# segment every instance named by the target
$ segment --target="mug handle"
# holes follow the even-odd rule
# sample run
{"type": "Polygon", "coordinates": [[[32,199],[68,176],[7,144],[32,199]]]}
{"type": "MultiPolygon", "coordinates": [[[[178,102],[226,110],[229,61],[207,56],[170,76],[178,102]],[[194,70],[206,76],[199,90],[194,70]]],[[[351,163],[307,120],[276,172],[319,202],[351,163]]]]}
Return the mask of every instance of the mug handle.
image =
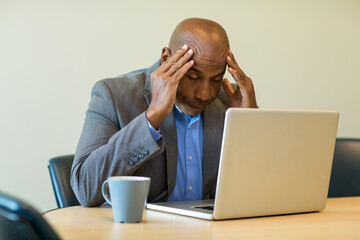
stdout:
{"type": "Polygon", "coordinates": [[[109,185],[108,181],[110,180],[106,180],[102,185],[102,194],[105,200],[111,205],[112,205],[110,197],[108,185],[109,185]]]}

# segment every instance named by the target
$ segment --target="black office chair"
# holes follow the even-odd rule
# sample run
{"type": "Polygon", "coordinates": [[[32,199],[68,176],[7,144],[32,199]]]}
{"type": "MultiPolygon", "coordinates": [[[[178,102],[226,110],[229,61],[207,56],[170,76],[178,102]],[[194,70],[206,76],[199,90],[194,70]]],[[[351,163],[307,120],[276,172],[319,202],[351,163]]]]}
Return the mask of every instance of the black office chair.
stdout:
{"type": "Polygon", "coordinates": [[[0,240],[14,240],[12,239],[20,240],[26,239],[37,240],[56,240],[60,239],[53,229],[51,227],[34,208],[22,201],[16,198],[4,193],[0,193],[0,240]]]}
{"type": "Polygon", "coordinates": [[[80,205],[71,187],[70,183],[70,179],[71,167],[74,159],[74,155],[68,155],[64,156],[61,156],[53,158],[49,160],[49,167],[48,165],[51,180],[54,191],[57,204],[59,208],[70,206],[80,205]]]}
{"type": "Polygon", "coordinates": [[[360,196],[360,139],[339,138],[336,141],[332,170],[329,189],[328,197],[341,197],[356,196],[360,196]]]}

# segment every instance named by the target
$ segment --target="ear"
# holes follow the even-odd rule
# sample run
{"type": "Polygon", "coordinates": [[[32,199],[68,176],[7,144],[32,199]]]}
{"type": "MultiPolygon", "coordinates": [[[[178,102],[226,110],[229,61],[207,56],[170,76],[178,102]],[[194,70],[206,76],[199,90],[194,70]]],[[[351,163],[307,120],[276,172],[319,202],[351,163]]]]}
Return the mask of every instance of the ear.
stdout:
{"type": "Polygon", "coordinates": [[[162,49],[161,60],[161,64],[163,64],[170,56],[171,58],[171,50],[169,48],[165,47],[162,49]]]}

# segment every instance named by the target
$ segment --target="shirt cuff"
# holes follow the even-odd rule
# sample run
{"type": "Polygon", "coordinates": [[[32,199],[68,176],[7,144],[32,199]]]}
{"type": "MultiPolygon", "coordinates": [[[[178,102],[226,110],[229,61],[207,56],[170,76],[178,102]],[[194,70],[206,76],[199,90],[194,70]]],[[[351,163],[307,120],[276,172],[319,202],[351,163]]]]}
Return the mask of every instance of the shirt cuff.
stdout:
{"type": "Polygon", "coordinates": [[[155,129],[154,129],[146,117],[147,124],[148,122],[149,129],[152,135],[152,136],[156,142],[162,137],[161,132],[160,134],[160,130],[159,128],[155,129]]]}

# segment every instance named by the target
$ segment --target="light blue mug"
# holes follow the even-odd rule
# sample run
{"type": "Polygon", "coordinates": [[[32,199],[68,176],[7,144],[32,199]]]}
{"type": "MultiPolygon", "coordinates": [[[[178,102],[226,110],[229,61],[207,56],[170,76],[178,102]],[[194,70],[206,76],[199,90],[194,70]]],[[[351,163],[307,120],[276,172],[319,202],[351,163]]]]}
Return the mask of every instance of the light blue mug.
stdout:
{"type": "Polygon", "coordinates": [[[146,177],[130,176],[111,176],[104,182],[102,186],[102,192],[103,196],[108,203],[112,205],[113,213],[115,222],[128,223],[134,223],[141,222],[143,214],[144,207],[145,207],[150,185],[150,178],[146,177]]]}

